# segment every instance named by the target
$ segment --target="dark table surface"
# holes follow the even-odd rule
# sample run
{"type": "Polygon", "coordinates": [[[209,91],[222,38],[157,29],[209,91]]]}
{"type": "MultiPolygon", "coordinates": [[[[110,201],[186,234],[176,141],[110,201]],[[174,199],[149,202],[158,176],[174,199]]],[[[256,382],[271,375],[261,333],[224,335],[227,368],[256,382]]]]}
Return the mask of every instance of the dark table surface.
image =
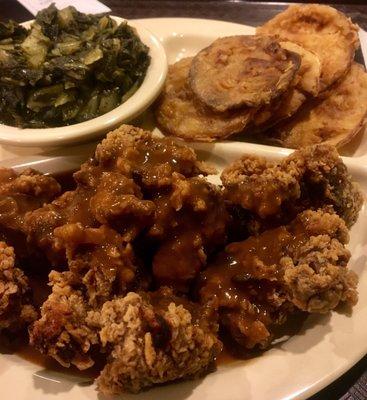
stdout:
{"type": "MultiPolygon", "coordinates": [[[[199,1],[190,1],[178,0],[174,1],[158,0],[101,0],[112,9],[113,14],[129,19],[136,18],[171,17],[185,17],[215,19],[242,23],[255,26],[261,24],[285,8],[287,3],[232,0],[212,1],[203,0],[199,1]]],[[[367,355],[339,379],[316,395],[312,396],[309,400],[367,400],[367,355]]],[[[345,1],[346,5],[340,0],[335,0],[335,4],[329,3],[346,14],[367,31],[367,0],[345,1]]],[[[0,0],[0,20],[6,20],[11,18],[19,22],[31,19],[32,15],[15,0],[0,0]]]]}

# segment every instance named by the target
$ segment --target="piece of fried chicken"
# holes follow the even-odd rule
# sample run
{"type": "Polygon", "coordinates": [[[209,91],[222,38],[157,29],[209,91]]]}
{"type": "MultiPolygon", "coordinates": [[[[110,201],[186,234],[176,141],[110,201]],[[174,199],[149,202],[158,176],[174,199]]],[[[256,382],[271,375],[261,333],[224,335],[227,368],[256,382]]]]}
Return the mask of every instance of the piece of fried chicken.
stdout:
{"type": "Polygon", "coordinates": [[[72,364],[81,369],[87,369],[94,364],[93,351],[107,353],[107,361],[97,381],[99,390],[105,393],[136,392],[153,385],[183,378],[191,378],[206,374],[214,367],[215,357],[222,347],[217,337],[217,316],[213,308],[192,303],[184,298],[174,296],[172,290],[163,287],[157,292],[138,293],[131,292],[124,296],[111,297],[111,300],[93,308],[86,301],[82,288],[76,289],[71,272],[60,273],[53,271],[50,276],[54,291],[42,307],[42,318],[35,323],[31,331],[31,343],[41,351],[57,360],[61,365],[68,367],[72,364]]]}
{"type": "Polygon", "coordinates": [[[23,271],[15,266],[15,256],[14,249],[4,242],[0,242],[0,330],[15,331],[22,329],[28,325],[36,319],[37,314],[31,303],[31,298],[30,289],[27,277],[24,275],[23,271]]]}
{"type": "Polygon", "coordinates": [[[147,225],[151,224],[155,208],[153,203],[146,198],[145,191],[163,189],[171,184],[173,172],[177,172],[186,177],[191,177],[207,171],[197,160],[194,151],[187,147],[178,145],[168,138],[160,139],[153,138],[151,133],[132,126],[124,125],[112,132],[97,147],[94,158],[82,165],[80,171],[74,174],[74,178],[77,184],[76,190],[65,193],[53,202],[33,212],[26,214],[26,227],[29,242],[39,247],[46,253],[52,264],[57,267],[66,263],[65,252],[58,250],[55,245],[54,229],[67,223],[79,223],[86,227],[98,227],[103,224],[108,224],[120,233],[127,242],[133,240],[147,225]]]}
{"type": "Polygon", "coordinates": [[[24,259],[34,258],[34,254],[29,258],[29,254],[34,253],[34,249],[27,245],[26,240],[24,223],[25,215],[28,211],[34,210],[53,200],[59,194],[61,190],[60,186],[53,177],[43,175],[35,170],[28,168],[19,174],[11,169],[5,168],[0,168],[0,238],[15,248],[17,258],[23,263],[24,259]]]}
{"type": "Polygon", "coordinates": [[[53,202],[36,211],[27,214],[26,223],[29,241],[44,250],[55,267],[70,264],[71,260],[66,261],[65,248],[58,245],[55,233],[57,228],[67,224],[78,225],[83,228],[97,228],[104,224],[116,231],[126,243],[136,239],[140,242],[148,241],[156,250],[153,263],[153,272],[159,284],[175,284],[185,286],[188,281],[192,280],[206,262],[206,255],[225,242],[226,224],[228,219],[221,190],[217,188],[198,176],[211,171],[197,160],[195,152],[190,148],[177,144],[169,138],[154,138],[151,133],[134,127],[125,125],[110,134],[97,148],[93,159],[82,165],[81,170],[74,174],[77,185],[77,190],[65,193],[53,202]],[[181,251],[191,255],[187,258],[180,258],[181,251]]]}
{"type": "Polygon", "coordinates": [[[97,329],[102,346],[107,350],[109,354],[107,363],[97,380],[99,390],[107,394],[117,394],[123,392],[136,392],[156,384],[168,382],[183,378],[187,379],[205,375],[214,367],[215,357],[222,347],[216,335],[218,328],[216,314],[212,308],[195,304],[185,299],[174,296],[171,290],[167,288],[161,288],[158,292],[138,294],[130,292],[124,297],[117,298],[105,303],[100,311],[89,313],[87,320],[89,324],[97,329]]]}
{"type": "Polygon", "coordinates": [[[80,223],[63,225],[55,229],[56,246],[63,248],[67,255],[69,270],[64,272],[52,271],[49,276],[52,293],[41,307],[41,318],[33,324],[30,330],[30,343],[44,354],[54,358],[62,365],[68,367],[72,364],[81,369],[89,368],[94,362],[90,353],[92,345],[98,343],[96,333],[87,326],[85,321],[88,311],[99,309],[105,302],[117,295],[123,295],[129,290],[135,290],[136,276],[139,276],[139,288],[144,289],[144,276],[141,275],[130,244],[123,241],[122,237],[114,230],[104,225],[98,228],[84,228],[80,223]]]}
{"type": "Polygon", "coordinates": [[[198,177],[186,178],[178,174],[173,174],[173,180],[172,185],[166,193],[159,193],[152,197],[156,207],[154,222],[146,236],[146,240],[157,249],[153,257],[153,273],[155,281],[160,285],[172,285],[177,289],[186,291],[189,285],[206,264],[208,255],[212,254],[217,248],[225,243],[227,224],[229,219],[221,189],[207,182],[204,178],[198,177]]]}
{"type": "Polygon", "coordinates": [[[221,325],[240,346],[249,349],[259,346],[263,348],[269,346],[273,338],[273,327],[283,324],[289,315],[298,310],[310,313],[326,313],[343,303],[354,305],[357,301],[356,287],[358,279],[355,273],[346,268],[351,254],[345,246],[349,241],[348,230],[343,220],[337,215],[320,210],[316,211],[306,210],[288,225],[265,231],[258,236],[254,236],[244,241],[230,244],[207,268],[202,274],[200,296],[204,302],[215,301],[219,310],[221,325]]]}
{"type": "Polygon", "coordinates": [[[271,162],[259,157],[245,156],[233,163],[224,170],[221,177],[225,190],[225,196],[228,201],[254,213],[262,219],[279,215],[281,218],[291,217],[300,212],[309,208],[316,209],[331,205],[335,211],[346,223],[348,227],[352,226],[357,218],[363,202],[363,196],[356,183],[353,182],[341,158],[334,147],[327,145],[315,145],[298,150],[279,162],[271,162]]]}
{"type": "Polygon", "coordinates": [[[169,139],[156,139],[149,133],[133,127],[124,126],[110,134],[97,148],[94,158],[82,166],[81,170],[74,175],[78,185],[75,191],[66,193],[52,203],[27,215],[29,239],[45,249],[50,259],[56,261],[64,256],[68,271],[62,273],[52,272],[50,276],[52,293],[42,307],[41,317],[30,330],[31,343],[42,352],[51,356],[65,366],[75,365],[81,369],[88,368],[94,362],[91,350],[95,341],[95,333],[86,328],[85,321],[86,313],[99,310],[105,302],[133,290],[146,290],[153,278],[155,286],[169,284],[178,290],[187,291],[190,284],[206,264],[207,255],[225,242],[228,216],[221,190],[215,187],[197,175],[205,172],[192,149],[176,144],[169,139]]]}

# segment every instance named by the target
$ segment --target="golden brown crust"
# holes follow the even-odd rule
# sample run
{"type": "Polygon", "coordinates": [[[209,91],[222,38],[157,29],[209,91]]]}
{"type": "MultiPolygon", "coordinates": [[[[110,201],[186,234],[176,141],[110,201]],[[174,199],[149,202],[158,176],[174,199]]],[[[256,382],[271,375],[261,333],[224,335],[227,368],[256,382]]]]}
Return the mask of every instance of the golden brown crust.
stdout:
{"type": "Polygon", "coordinates": [[[187,82],[192,58],[185,58],[168,67],[169,69],[164,89],[156,105],[155,111],[156,119],[165,134],[176,136],[188,141],[212,141],[226,138],[233,134],[243,130],[251,118],[252,111],[245,109],[240,111],[219,113],[213,111],[196,99],[187,82]]]}
{"type": "Polygon", "coordinates": [[[304,148],[293,153],[279,163],[268,162],[261,158],[250,156],[244,156],[224,169],[221,178],[226,191],[226,197],[230,201],[256,213],[262,218],[264,218],[281,213],[283,206],[287,203],[298,212],[310,208],[317,208],[332,205],[337,213],[345,220],[348,227],[354,224],[357,218],[363,202],[363,196],[360,190],[352,180],[335,148],[328,145],[318,145],[304,148]]]}
{"type": "Polygon", "coordinates": [[[168,290],[160,290],[155,296],[159,296],[158,305],[151,300],[151,296],[147,295],[141,296],[136,293],[128,293],[125,297],[116,299],[105,303],[100,312],[90,313],[88,317],[89,322],[97,327],[102,345],[112,349],[109,359],[97,381],[99,390],[106,394],[117,394],[123,392],[136,392],[156,384],[168,382],[182,378],[191,378],[206,374],[211,367],[220,345],[216,335],[216,324],[209,323],[204,308],[195,305],[196,313],[201,316],[197,319],[190,311],[193,305],[187,301],[182,304],[182,300],[176,297],[168,290]]]}
{"type": "Polygon", "coordinates": [[[313,96],[317,96],[320,90],[321,63],[318,56],[314,53],[300,46],[295,43],[287,41],[283,41],[279,43],[282,47],[299,55],[301,59],[301,64],[296,76],[294,84],[298,89],[310,94],[313,96]]]}
{"type": "Polygon", "coordinates": [[[34,323],[30,329],[30,344],[44,354],[55,359],[64,367],[68,367],[72,364],[81,370],[91,367],[94,363],[90,353],[92,346],[98,343],[98,339],[97,332],[92,328],[86,324],[87,312],[91,309],[86,300],[80,285],[78,290],[78,281],[72,272],[67,271],[63,273],[52,271],[49,276],[52,292],[41,308],[41,318],[34,323]]]}
{"type": "Polygon", "coordinates": [[[312,4],[308,5],[294,5],[290,6],[283,12],[277,15],[272,19],[257,29],[257,33],[261,34],[278,35],[281,39],[291,41],[314,53],[319,57],[321,64],[321,90],[324,90],[343,76],[349,69],[353,59],[355,51],[359,47],[358,32],[358,26],[352,23],[350,19],[335,9],[325,5],[312,4]]]}
{"type": "Polygon", "coordinates": [[[346,76],[332,88],[326,97],[320,100],[312,100],[304,105],[304,107],[288,121],[276,128],[274,132],[270,131],[268,135],[278,143],[285,147],[298,148],[318,143],[327,143],[335,146],[340,147],[351,141],[356,134],[365,126],[367,114],[367,74],[361,65],[354,63],[346,76]]]}
{"type": "Polygon", "coordinates": [[[296,113],[305,102],[308,97],[295,87],[293,87],[288,90],[274,102],[261,108],[254,114],[251,125],[246,129],[247,134],[257,134],[268,129],[284,120],[288,119],[296,113]]]}
{"type": "Polygon", "coordinates": [[[245,106],[257,107],[266,104],[287,90],[295,75],[300,65],[300,59],[298,55],[281,48],[279,44],[274,38],[263,36],[233,36],[218,39],[208,47],[202,50],[194,57],[190,71],[190,85],[196,96],[204,103],[213,109],[220,112],[245,106]]]}
{"type": "Polygon", "coordinates": [[[218,306],[221,324],[235,341],[243,348],[249,349],[258,346],[264,348],[270,345],[273,338],[274,326],[283,324],[290,314],[294,314],[297,309],[311,313],[326,313],[336,308],[340,303],[355,304],[358,298],[356,287],[358,279],[355,273],[346,268],[351,255],[345,246],[348,241],[348,230],[343,220],[335,214],[320,210],[314,211],[306,210],[295,218],[289,225],[276,228],[241,242],[231,243],[207,268],[202,274],[202,283],[200,294],[202,301],[214,301],[218,306]]]}
{"type": "Polygon", "coordinates": [[[28,280],[21,269],[15,267],[15,259],[14,248],[7,246],[5,242],[0,242],[0,331],[4,330],[15,331],[21,330],[35,320],[37,316],[36,310],[31,303],[30,289],[28,280]]]}

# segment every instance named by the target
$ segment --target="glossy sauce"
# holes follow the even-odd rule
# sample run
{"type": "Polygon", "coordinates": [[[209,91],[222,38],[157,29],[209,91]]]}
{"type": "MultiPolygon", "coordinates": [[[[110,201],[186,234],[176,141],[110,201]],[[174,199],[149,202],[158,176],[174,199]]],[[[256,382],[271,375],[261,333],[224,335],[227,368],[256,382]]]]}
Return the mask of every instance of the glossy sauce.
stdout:
{"type": "Polygon", "coordinates": [[[299,222],[288,227],[282,226],[278,228],[266,231],[257,237],[251,237],[244,241],[228,245],[225,251],[219,255],[212,265],[204,271],[202,285],[200,292],[202,299],[206,300],[216,298],[220,307],[232,311],[225,315],[236,325],[240,324],[244,329],[259,337],[266,334],[261,325],[253,323],[257,320],[267,325],[271,324],[273,308],[268,299],[279,286],[283,273],[279,262],[282,257],[290,254],[308,238],[299,222]]]}
{"type": "Polygon", "coordinates": [[[253,211],[262,218],[265,218],[277,214],[280,210],[281,204],[289,195],[289,190],[284,191],[271,182],[266,181],[264,182],[258,182],[255,184],[252,182],[242,182],[231,189],[229,186],[226,191],[226,197],[235,204],[239,204],[246,209],[253,211]]]}

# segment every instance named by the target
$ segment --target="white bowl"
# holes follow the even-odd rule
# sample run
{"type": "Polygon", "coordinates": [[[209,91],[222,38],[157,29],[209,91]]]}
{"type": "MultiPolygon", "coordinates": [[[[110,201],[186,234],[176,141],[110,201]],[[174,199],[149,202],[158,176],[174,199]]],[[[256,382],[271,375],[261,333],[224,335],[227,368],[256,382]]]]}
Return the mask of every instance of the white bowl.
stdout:
{"type": "MultiPolygon", "coordinates": [[[[72,143],[87,141],[102,135],[122,123],[124,123],[136,117],[151,105],[160,92],[164,83],[167,73],[167,60],[164,48],[158,38],[149,31],[145,29],[138,23],[128,21],[129,25],[136,28],[138,35],[144,44],[148,46],[151,59],[145,78],[138,90],[125,102],[111,111],[98,117],[84,122],[62,127],[37,129],[24,129],[0,124],[0,143],[28,147],[34,147],[57,146],[72,143]]],[[[33,20],[22,23],[27,29],[33,21],[33,20]]],[[[124,19],[113,16],[112,18],[118,22],[123,22],[124,19]]]]}

